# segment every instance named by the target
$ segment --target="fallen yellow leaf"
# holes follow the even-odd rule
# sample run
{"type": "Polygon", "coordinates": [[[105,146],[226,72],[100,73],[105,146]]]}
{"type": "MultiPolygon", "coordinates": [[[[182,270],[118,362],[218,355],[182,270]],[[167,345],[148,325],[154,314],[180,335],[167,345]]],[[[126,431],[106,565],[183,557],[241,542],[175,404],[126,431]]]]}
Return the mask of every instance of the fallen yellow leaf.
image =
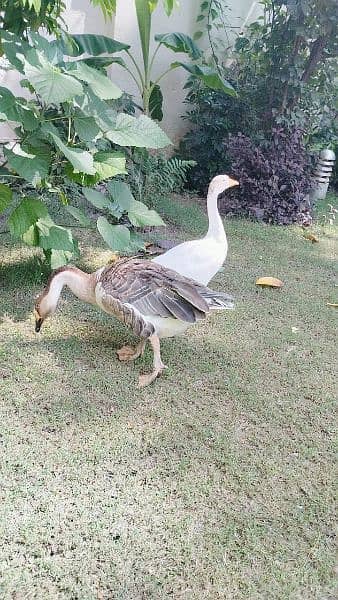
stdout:
{"type": "Polygon", "coordinates": [[[313,243],[318,243],[319,241],[319,239],[313,234],[309,232],[310,233],[306,233],[302,236],[306,239],[312,242],[313,243]]]}
{"type": "Polygon", "coordinates": [[[280,280],[276,278],[272,277],[261,277],[256,280],[256,285],[267,287],[274,287],[279,288],[283,286],[283,282],[280,280]]]}
{"type": "Polygon", "coordinates": [[[327,306],[334,307],[334,308],[338,308],[338,303],[327,303],[327,306]]]}

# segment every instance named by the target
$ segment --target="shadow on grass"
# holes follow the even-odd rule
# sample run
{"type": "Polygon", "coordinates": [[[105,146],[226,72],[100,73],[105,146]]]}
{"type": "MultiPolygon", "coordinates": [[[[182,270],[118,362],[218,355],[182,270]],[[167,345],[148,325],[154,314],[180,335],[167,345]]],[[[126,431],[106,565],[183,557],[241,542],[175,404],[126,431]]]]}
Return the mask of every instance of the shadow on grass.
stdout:
{"type": "Polygon", "coordinates": [[[38,256],[28,258],[25,260],[21,258],[17,262],[13,262],[4,264],[0,264],[0,286],[6,288],[16,288],[28,285],[41,285],[47,281],[50,271],[48,265],[42,261],[38,256]]]}

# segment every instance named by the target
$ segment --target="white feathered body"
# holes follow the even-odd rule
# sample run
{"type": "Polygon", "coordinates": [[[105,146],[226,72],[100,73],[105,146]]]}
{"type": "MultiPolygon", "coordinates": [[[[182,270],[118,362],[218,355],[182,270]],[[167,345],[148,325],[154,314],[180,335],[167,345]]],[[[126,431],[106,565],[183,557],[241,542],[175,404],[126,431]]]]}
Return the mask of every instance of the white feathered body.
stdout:
{"type": "Polygon", "coordinates": [[[202,285],[207,285],[216,274],[222,266],[227,256],[228,245],[225,235],[219,239],[208,236],[201,239],[185,242],[167,251],[166,253],[156,257],[153,261],[163,266],[174,270],[184,276],[193,279],[202,285]]]}

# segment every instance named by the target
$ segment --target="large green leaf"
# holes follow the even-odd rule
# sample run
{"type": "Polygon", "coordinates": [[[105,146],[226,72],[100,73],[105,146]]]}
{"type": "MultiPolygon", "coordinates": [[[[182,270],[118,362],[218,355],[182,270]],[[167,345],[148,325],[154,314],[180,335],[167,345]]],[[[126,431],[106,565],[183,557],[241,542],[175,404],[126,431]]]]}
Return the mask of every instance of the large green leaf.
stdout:
{"type": "Polygon", "coordinates": [[[20,237],[29,230],[32,225],[35,225],[40,218],[48,218],[48,212],[44,203],[37,199],[25,197],[10,215],[8,222],[11,234],[16,237],[20,237]]]}
{"type": "Polygon", "coordinates": [[[129,229],[122,225],[111,225],[105,217],[99,217],[97,221],[97,228],[102,237],[107,244],[112,250],[120,252],[129,249],[130,235],[129,229]]]}
{"type": "Polygon", "coordinates": [[[153,88],[149,100],[149,110],[151,118],[158,121],[162,121],[163,117],[163,109],[162,111],[163,103],[163,95],[160,87],[157,83],[153,88]]]}
{"type": "Polygon", "coordinates": [[[96,172],[94,166],[93,155],[88,152],[81,149],[67,146],[61,140],[47,124],[44,128],[44,131],[50,135],[59,149],[72,165],[75,171],[91,175],[95,175],[96,172]]]}
{"type": "Polygon", "coordinates": [[[82,81],[88,83],[93,91],[101,100],[110,99],[116,99],[121,98],[122,92],[107,76],[95,69],[94,69],[83,62],[75,62],[66,64],[67,71],[82,81]]]}
{"type": "Polygon", "coordinates": [[[73,252],[74,246],[71,233],[68,229],[56,225],[49,219],[40,218],[36,224],[40,234],[39,237],[39,246],[45,250],[52,249],[70,252],[73,252]]]}
{"type": "Polygon", "coordinates": [[[90,220],[85,213],[76,207],[70,205],[66,205],[65,208],[72,216],[75,220],[79,222],[82,226],[86,227],[90,227],[91,226],[91,222],[90,220]]]}
{"type": "Polygon", "coordinates": [[[27,78],[44,101],[49,104],[52,103],[58,104],[74,98],[74,97],[83,93],[82,84],[76,78],[64,73],[58,68],[53,66],[39,53],[34,50],[27,54],[25,62],[24,71],[27,78]]]}
{"type": "Polygon", "coordinates": [[[91,56],[97,56],[106,53],[111,54],[129,49],[131,45],[119,42],[111,38],[102,35],[90,34],[80,34],[78,35],[68,35],[63,41],[63,53],[69,56],[73,56],[74,57],[79,56],[85,53],[91,56]]]}
{"type": "Polygon", "coordinates": [[[135,5],[138,24],[138,27],[141,44],[144,67],[145,73],[148,73],[149,57],[150,42],[151,22],[151,12],[149,0],[135,0],[135,5]]]}
{"type": "Polygon", "coordinates": [[[14,96],[8,89],[0,86],[0,121],[14,121],[23,125],[24,129],[31,131],[37,128],[39,124],[39,121],[33,110],[32,111],[27,102],[24,98],[14,96]]]}
{"type": "Polygon", "coordinates": [[[89,89],[86,94],[81,98],[76,98],[76,104],[84,114],[95,119],[102,131],[105,132],[115,127],[117,114],[115,110],[108,105],[104,100],[101,100],[89,89]]]}
{"type": "Polygon", "coordinates": [[[124,182],[120,181],[110,181],[107,185],[109,193],[113,200],[121,207],[122,211],[128,211],[135,200],[131,192],[129,185],[124,182]]]}
{"type": "Polygon", "coordinates": [[[12,200],[12,191],[7,185],[0,183],[0,214],[8,207],[12,200]]]}
{"type": "Polygon", "coordinates": [[[179,32],[172,32],[174,33],[160,34],[155,35],[155,40],[175,52],[184,53],[188,54],[191,59],[194,60],[201,58],[202,54],[201,50],[197,46],[190,36],[184,34],[179,32]]]}
{"type": "Polygon", "coordinates": [[[134,201],[128,211],[128,217],[130,221],[134,226],[138,227],[147,226],[145,225],[154,226],[161,226],[166,225],[158,213],[154,210],[150,210],[146,205],[138,201],[134,201]]]}
{"type": "Polygon", "coordinates": [[[126,159],[124,154],[120,152],[115,152],[111,153],[105,152],[97,152],[94,156],[94,167],[96,171],[99,175],[101,180],[105,180],[120,174],[126,174],[127,172],[125,167],[126,163],[126,159]]]}
{"type": "Polygon", "coordinates": [[[121,146],[127,146],[151,148],[157,149],[165,147],[172,143],[171,141],[159,126],[147,116],[143,115],[137,118],[131,116],[123,113],[119,113],[116,122],[116,127],[105,134],[112,142],[121,146]]]}
{"type": "Polygon", "coordinates": [[[30,31],[30,38],[34,49],[42,53],[46,60],[53,65],[57,64],[63,60],[63,55],[62,50],[60,44],[55,44],[51,43],[48,39],[42,36],[37,32],[30,31]]]}
{"type": "Polygon", "coordinates": [[[23,61],[25,54],[31,50],[31,46],[23,39],[11,32],[5,31],[2,27],[1,32],[1,47],[6,58],[20,73],[24,74],[24,63],[23,61]]]}
{"type": "Polygon", "coordinates": [[[88,188],[83,188],[82,190],[84,195],[89,202],[96,208],[100,210],[108,209],[110,204],[109,198],[108,198],[103,194],[99,191],[88,188]]]}
{"type": "Polygon", "coordinates": [[[4,153],[8,161],[8,165],[19,175],[27,181],[36,186],[48,175],[50,166],[51,158],[49,154],[41,155],[38,148],[35,152],[34,148],[30,148],[30,152],[26,152],[18,143],[12,150],[4,148],[4,153]]]}
{"type": "Polygon", "coordinates": [[[227,94],[235,97],[237,93],[231,84],[225,80],[221,79],[216,70],[211,67],[204,65],[193,65],[180,62],[171,63],[173,68],[181,66],[190,73],[197,78],[201,80],[209,87],[215,90],[220,90],[227,94]]]}
{"type": "Polygon", "coordinates": [[[95,118],[86,115],[81,111],[78,108],[75,112],[73,121],[75,130],[80,139],[85,142],[93,141],[100,133],[100,129],[96,122],[95,118]]]}
{"type": "Polygon", "coordinates": [[[74,252],[69,252],[61,250],[52,249],[50,252],[50,261],[51,269],[54,270],[59,268],[68,263],[71,259],[74,252]]]}
{"type": "Polygon", "coordinates": [[[105,70],[106,68],[115,62],[118,62],[123,61],[117,57],[112,56],[108,57],[109,56],[105,57],[90,57],[83,59],[82,60],[77,62],[82,62],[95,69],[105,70]]]}

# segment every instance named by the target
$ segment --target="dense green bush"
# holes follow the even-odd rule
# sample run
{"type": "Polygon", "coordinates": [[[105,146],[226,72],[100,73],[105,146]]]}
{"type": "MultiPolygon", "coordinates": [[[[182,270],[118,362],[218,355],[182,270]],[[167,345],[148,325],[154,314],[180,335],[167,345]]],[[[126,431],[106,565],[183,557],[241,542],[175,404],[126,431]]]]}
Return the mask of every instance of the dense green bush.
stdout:
{"type": "MultiPolygon", "coordinates": [[[[338,45],[337,40],[338,6],[335,0],[265,0],[261,2],[262,16],[258,21],[251,23],[237,39],[234,47],[229,52],[225,19],[219,18],[226,2],[209,0],[202,3],[199,20],[207,20],[207,29],[214,63],[233,85],[238,94],[237,98],[226,97],[220,92],[215,93],[191,83],[186,100],[189,107],[187,117],[193,126],[180,144],[179,157],[197,160],[197,165],[189,175],[189,186],[203,192],[214,174],[229,170],[235,165],[233,157],[228,150],[228,135],[244,134],[250,147],[261,148],[264,142],[267,146],[276,135],[273,131],[303,131],[302,148],[307,147],[310,153],[325,147],[334,147],[337,143],[337,122],[336,81],[338,45]],[[217,34],[217,44],[212,38],[217,34]]],[[[256,198],[251,198],[248,188],[248,203],[254,206],[256,198]]],[[[280,198],[291,207],[293,198],[280,198]]],[[[247,175],[253,177],[252,169],[247,175]]]]}
{"type": "Polygon", "coordinates": [[[250,135],[257,130],[257,114],[249,101],[248,103],[242,93],[238,98],[233,98],[222,93],[211,90],[202,86],[196,82],[191,82],[186,102],[190,108],[184,118],[189,120],[192,126],[181,142],[179,149],[179,157],[186,158],[196,161],[196,165],[188,174],[188,184],[190,188],[198,190],[204,193],[210,181],[216,174],[227,171],[230,167],[230,161],[226,151],[225,141],[230,133],[240,132],[250,135]]]}
{"type": "Polygon", "coordinates": [[[2,32],[2,47],[8,60],[22,75],[21,85],[28,88],[34,95],[29,99],[16,97],[7,89],[0,86],[0,121],[16,124],[15,130],[16,138],[10,143],[0,145],[4,157],[0,172],[0,213],[5,213],[11,233],[28,244],[41,247],[53,267],[63,264],[77,254],[77,244],[70,231],[52,218],[48,211],[49,198],[57,199],[82,226],[90,225],[90,217],[73,205],[67,193],[70,181],[81,187],[86,197],[101,214],[95,216],[98,231],[110,247],[115,250],[134,251],[131,228],[147,225],[164,225],[160,216],[133,197],[127,185],[120,183],[117,192],[113,185],[107,184],[105,196],[101,191],[88,192],[89,187],[126,174],[126,155],[131,147],[161,148],[170,144],[170,140],[157,124],[145,115],[137,117],[121,111],[120,99],[123,93],[107,76],[102,69],[101,55],[106,52],[113,53],[122,49],[124,45],[103,36],[87,35],[69,36],[50,42],[36,33],[31,32],[27,41],[8,32],[2,32]],[[75,57],[70,63],[65,59],[65,55],[75,57]]]}

